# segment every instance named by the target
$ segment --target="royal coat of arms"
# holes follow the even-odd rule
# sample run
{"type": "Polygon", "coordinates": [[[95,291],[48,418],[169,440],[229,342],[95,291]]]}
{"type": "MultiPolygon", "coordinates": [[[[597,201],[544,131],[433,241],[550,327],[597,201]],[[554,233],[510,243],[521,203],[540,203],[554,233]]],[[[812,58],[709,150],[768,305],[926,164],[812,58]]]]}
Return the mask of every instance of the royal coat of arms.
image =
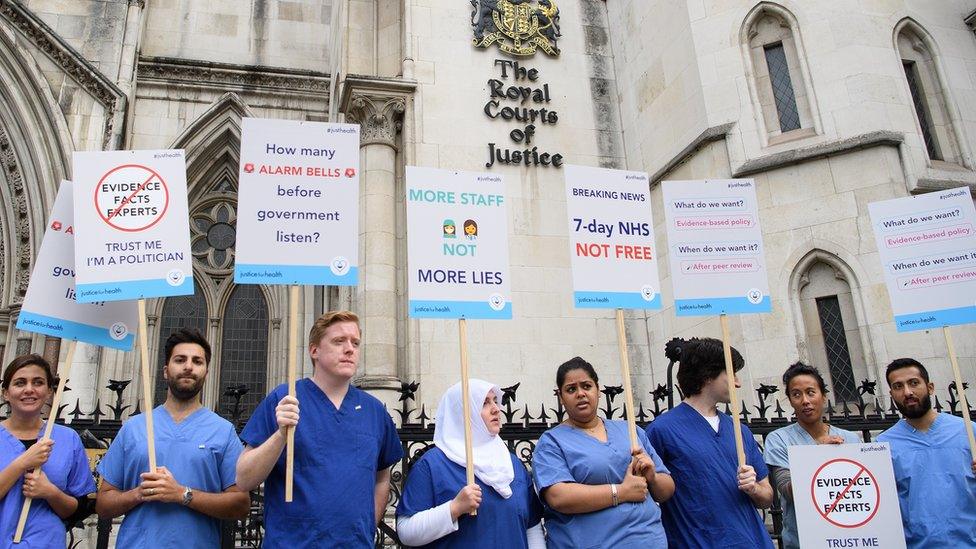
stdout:
{"type": "Polygon", "coordinates": [[[554,0],[470,0],[472,7],[472,24],[474,31],[473,45],[480,48],[487,48],[496,42],[501,50],[514,56],[531,56],[539,49],[552,56],[558,56],[557,38],[561,36],[559,28],[559,11],[554,0]]]}

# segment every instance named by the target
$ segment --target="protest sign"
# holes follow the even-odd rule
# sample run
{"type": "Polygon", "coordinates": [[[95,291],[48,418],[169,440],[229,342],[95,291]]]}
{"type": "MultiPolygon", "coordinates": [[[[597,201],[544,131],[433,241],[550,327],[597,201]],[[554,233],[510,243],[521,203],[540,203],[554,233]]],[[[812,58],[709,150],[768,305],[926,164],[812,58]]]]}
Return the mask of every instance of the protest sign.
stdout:
{"type": "Polygon", "coordinates": [[[17,322],[17,329],[128,351],[132,349],[135,337],[134,332],[138,324],[136,303],[131,302],[108,302],[78,303],[75,297],[74,262],[75,231],[73,217],[72,182],[62,181],[34,267],[17,322]]]}
{"type": "Polygon", "coordinates": [[[661,301],[648,179],[644,173],[579,166],[565,165],[567,212],[575,308],[590,308],[661,309],[661,301]]]}
{"type": "Polygon", "coordinates": [[[73,154],[74,194],[76,298],[79,303],[186,295],[193,294],[184,154],[182,150],[77,152],[73,154]]]}
{"type": "Polygon", "coordinates": [[[505,203],[505,188],[502,176],[471,172],[461,172],[407,166],[407,212],[409,317],[421,318],[511,319],[512,315],[509,268],[508,225],[505,203]]]}
{"type": "Polygon", "coordinates": [[[893,311],[897,331],[903,332],[976,322],[976,210],[967,187],[872,203],[868,207],[893,311]]]}
{"type": "Polygon", "coordinates": [[[258,284],[356,285],[358,279],[360,130],[358,125],[246,118],[242,122],[241,160],[234,276],[237,284],[258,284]]]}
{"type": "Polygon", "coordinates": [[[897,490],[895,483],[889,446],[886,442],[865,444],[821,445],[799,445],[789,447],[789,461],[800,546],[813,548],[854,547],[905,548],[905,543],[897,490]]]}
{"type": "Polygon", "coordinates": [[[756,313],[770,312],[771,308],[754,182],[750,180],[706,180],[702,181],[667,181],[662,183],[670,259],[670,271],[677,316],[756,313]]]}

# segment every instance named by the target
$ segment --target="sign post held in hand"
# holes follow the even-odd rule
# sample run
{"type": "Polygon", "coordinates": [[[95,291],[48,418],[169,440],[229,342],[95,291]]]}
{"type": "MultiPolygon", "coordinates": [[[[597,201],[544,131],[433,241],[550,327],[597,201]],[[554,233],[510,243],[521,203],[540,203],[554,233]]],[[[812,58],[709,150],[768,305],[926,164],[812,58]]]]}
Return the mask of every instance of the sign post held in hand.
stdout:
{"type": "Polygon", "coordinates": [[[475,482],[471,448],[471,420],[469,407],[468,372],[467,319],[512,319],[509,264],[508,221],[505,204],[505,185],[501,175],[452,171],[407,166],[407,218],[408,228],[409,316],[413,318],[435,318],[458,319],[462,385],[462,415],[465,427],[466,467],[468,484],[475,482]]]}
{"type": "MultiPolygon", "coordinates": [[[[131,330],[137,321],[136,306],[131,302],[103,302],[87,304],[78,303],[75,297],[74,270],[74,252],[73,183],[63,180],[60,185],[17,322],[18,329],[62,338],[69,341],[66,352],[66,360],[58,373],[59,383],[52,400],[51,409],[41,441],[50,439],[71,369],[77,341],[123,350],[131,350],[134,340],[131,330]]],[[[32,500],[25,498],[14,536],[14,544],[21,541],[32,500]]]]}
{"type": "Polygon", "coordinates": [[[727,315],[734,314],[767,313],[771,311],[764,253],[754,180],[666,181],[662,183],[669,247],[671,277],[677,316],[704,316],[719,315],[722,330],[723,346],[730,391],[730,404],[738,459],[740,467],[746,464],[740,424],[740,402],[737,395],[727,315]]]}
{"type": "MultiPolygon", "coordinates": [[[[246,118],[242,122],[242,134],[234,279],[237,284],[289,285],[288,395],[295,397],[298,356],[298,308],[300,285],[326,285],[353,286],[358,283],[360,130],[359,125],[246,118]]],[[[287,428],[286,450],[285,502],[293,500],[295,428],[287,428]]]]}
{"type": "Polygon", "coordinates": [[[662,304],[647,173],[570,165],[565,167],[567,211],[571,262],[573,273],[575,308],[614,308],[631,449],[640,448],[636,432],[636,413],[634,409],[629,360],[623,309],[660,310],[662,304]]]}
{"type": "Polygon", "coordinates": [[[901,332],[942,328],[961,406],[972,458],[976,461],[976,443],[971,422],[968,403],[949,327],[976,322],[976,213],[969,189],[964,187],[872,203],[868,205],[897,330],[901,332]]]}

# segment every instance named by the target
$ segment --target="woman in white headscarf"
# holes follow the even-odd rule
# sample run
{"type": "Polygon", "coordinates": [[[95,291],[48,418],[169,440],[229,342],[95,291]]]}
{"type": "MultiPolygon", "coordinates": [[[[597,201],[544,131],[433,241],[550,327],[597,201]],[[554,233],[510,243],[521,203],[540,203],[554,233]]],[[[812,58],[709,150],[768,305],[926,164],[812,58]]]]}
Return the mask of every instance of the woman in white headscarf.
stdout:
{"type": "Polygon", "coordinates": [[[496,385],[473,378],[469,383],[473,459],[476,483],[466,486],[464,427],[462,413],[461,383],[454,385],[443,396],[438,407],[435,426],[434,445],[410,469],[397,511],[397,534],[403,544],[416,547],[445,548],[505,548],[541,549],[546,547],[541,524],[542,508],[525,467],[498,436],[501,426],[499,402],[501,391],[496,385]],[[477,509],[477,516],[469,515],[477,509]]]}

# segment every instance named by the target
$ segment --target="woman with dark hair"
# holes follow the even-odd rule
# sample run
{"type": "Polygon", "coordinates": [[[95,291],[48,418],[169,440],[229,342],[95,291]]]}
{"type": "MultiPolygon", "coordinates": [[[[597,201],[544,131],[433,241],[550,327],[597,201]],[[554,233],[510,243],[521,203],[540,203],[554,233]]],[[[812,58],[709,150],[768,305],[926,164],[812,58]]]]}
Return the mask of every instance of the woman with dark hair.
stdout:
{"type": "Polygon", "coordinates": [[[591,364],[576,356],[557,369],[557,391],[568,417],[565,421],[544,433],[533,452],[533,477],[544,504],[549,548],[603,547],[626,548],[665,548],[667,543],[657,502],[666,501],[674,493],[674,482],[642,430],[636,432],[640,448],[631,448],[627,422],[602,420],[597,414],[600,391],[597,375],[591,364]]]}
{"type": "Polygon", "coordinates": [[[496,385],[477,379],[469,379],[469,403],[462,403],[461,383],[453,385],[443,396],[437,410],[433,445],[410,469],[397,511],[397,532],[401,542],[412,547],[439,548],[510,548],[545,549],[545,542],[540,523],[542,510],[525,467],[500,438],[501,418],[498,400],[502,392],[496,385]],[[466,404],[469,408],[472,436],[472,455],[475,483],[467,485],[463,409],[466,404]],[[478,517],[468,516],[477,509],[478,517]]]}
{"type": "Polygon", "coordinates": [[[800,549],[789,466],[788,447],[799,445],[860,443],[861,441],[855,433],[826,424],[823,418],[827,391],[823,377],[817,369],[798,361],[789,367],[783,375],[783,383],[791,405],[795,410],[796,423],[773,431],[766,439],[764,458],[769,467],[771,476],[778,490],[783,510],[782,540],[784,549],[800,549]]]}
{"type": "Polygon", "coordinates": [[[81,500],[96,489],[81,440],[73,429],[56,424],[49,440],[38,441],[44,428],[41,412],[51,394],[54,378],[49,363],[40,355],[32,354],[15,358],[5,369],[2,380],[2,396],[10,405],[10,416],[0,423],[0,525],[0,548],[22,547],[53,548],[66,546],[66,531],[62,520],[72,515],[78,508],[81,500]],[[12,541],[25,497],[33,498],[20,546],[13,545],[12,541]]]}

